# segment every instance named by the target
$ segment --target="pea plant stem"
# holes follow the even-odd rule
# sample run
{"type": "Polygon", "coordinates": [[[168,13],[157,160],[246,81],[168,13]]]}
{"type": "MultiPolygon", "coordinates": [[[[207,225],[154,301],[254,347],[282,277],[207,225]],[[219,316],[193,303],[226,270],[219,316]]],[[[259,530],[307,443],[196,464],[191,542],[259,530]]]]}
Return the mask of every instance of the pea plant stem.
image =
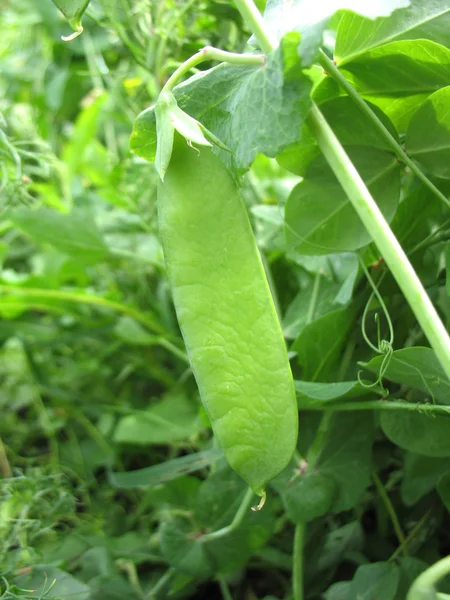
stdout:
{"type": "Polygon", "coordinates": [[[203,535],[200,539],[202,543],[221,538],[228,535],[238,528],[242,522],[250,507],[254,494],[254,492],[249,488],[246,492],[240,505],[235,515],[231,524],[218,530],[203,535]]]}
{"type": "Polygon", "coordinates": [[[252,0],[235,0],[235,4],[245,21],[257,39],[263,52],[266,54],[270,53],[276,45],[276,41],[272,40],[266,28],[267,27],[260,12],[252,0]]]}
{"type": "Polygon", "coordinates": [[[359,216],[380,251],[436,354],[446,374],[450,379],[450,338],[419,278],[362,179],[329,125],[316,105],[313,105],[308,120],[309,126],[317,140],[319,147],[359,216]]]}
{"type": "Polygon", "coordinates": [[[431,415],[441,415],[450,416],[450,406],[420,403],[415,403],[399,400],[388,400],[368,400],[366,401],[344,402],[340,403],[338,402],[327,404],[320,403],[308,405],[306,410],[315,410],[331,412],[338,411],[373,410],[401,411],[420,412],[431,415]]]}
{"type": "Polygon", "coordinates": [[[398,516],[386,490],[376,472],[373,472],[372,477],[379,496],[390,518],[396,535],[404,556],[408,556],[408,552],[406,540],[402,529],[400,523],[398,516]]]}
{"type": "MultiPolygon", "coordinates": [[[[418,576],[411,587],[407,596],[407,600],[420,600],[427,598],[439,597],[434,590],[435,585],[450,572],[450,556],[448,556],[433,565],[418,576]]],[[[443,595],[443,599],[447,596],[443,595]]]]}
{"type": "Polygon", "coordinates": [[[348,95],[356,104],[363,113],[369,118],[391,148],[402,162],[410,168],[417,178],[421,180],[428,189],[445,204],[450,208],[450,201],[426,176],[411,158],[407,154],[386,127],[369,106],[353,87],[330,58],[326,54],[323,50],[319,50],[319,62],[326,72],[329,75],[346,91],[348,95]]]}
{"type": "Polygon", "coordinates": [[[293,563],[293,594],[294,600],[303,600],[304,596],[303,567],[303,558],[305,537],[306,527],[306,523],[301,522],[296,524],[295,529],[294,540],[293,563]]]}
{"type": "Polygon", "coordinates": [[[161,94],[172,91],[176,84],[193,68],[202,62],[213,61],[225,62],[240,65],[263,66],[265,63],[265,56],[260,54],[244,54],[228,52],[214,47],[206,46],[188,59],[178,67],[168,80],[161,91],[161,94]]]}

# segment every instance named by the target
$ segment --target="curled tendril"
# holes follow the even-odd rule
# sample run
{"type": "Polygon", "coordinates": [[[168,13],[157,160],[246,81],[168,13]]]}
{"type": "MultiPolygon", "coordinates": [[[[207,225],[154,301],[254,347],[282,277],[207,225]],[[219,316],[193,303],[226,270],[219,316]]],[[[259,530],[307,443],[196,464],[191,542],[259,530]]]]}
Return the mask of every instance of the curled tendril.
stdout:
{"type": "MultiPolygon", "coordinates": [[[[389,394],[388,390],[383,387],[382,380],[388,368],[393,355],[393,350],[394,334],[392,322],[386,306],[363,260],[359,257],[360,264],[373,291],[364,309],[362,320],[361,329],[364,339],[370,348],[375,352],[383,356],[378,376],[375,382],[368,384],[361,379],[362,370],[358,372],[357,378],[360,385],[366,388],[372,388],[380,385],[385,396],[389,394]],[[366,321],[369,307],[375,295],[380,305],[388,325],[389,331],[389,340],[381,339],[381,330],[379,313],[375,313],[374,317],[377,330],[377,345],[373,344],[369,338],[366,331],[366,321]]],[[[383,281],[384,273],[379,282],[383,281]]]]}

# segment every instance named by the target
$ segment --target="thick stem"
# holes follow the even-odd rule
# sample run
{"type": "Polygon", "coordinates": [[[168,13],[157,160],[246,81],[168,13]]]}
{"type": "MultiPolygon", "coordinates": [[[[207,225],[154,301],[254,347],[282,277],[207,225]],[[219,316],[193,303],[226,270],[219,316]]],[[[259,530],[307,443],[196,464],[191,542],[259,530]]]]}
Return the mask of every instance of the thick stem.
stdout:
{"type": "Polygon", "coordinates": [[[266,25],[258,9],[252,0],[235,0],[235,3],[244,20],[255,36],[263,52],[266,54],[270,53],[277,45],[275,40],[272,40],[270,35],[266,30],[266,25]]]}
{"type": "Polygon", "coordinates": [[[450,379],[450,338],[422,284],[403,250],[365,184],[334,133],[316,105],[313,106],[307,122],[316,139],[321,150],[364,225],[381,252],[386,262],[438,358],[446,374],[450,379]]]}
{"type": "Polygon", "coordinates": [[[206,46],[179,66],[169,79],[162,89],[161,94],[172,91],[176,84],[193,68],[202,62],[213,61],[225,62],[239,65],[264,66],[265,62],[265,56],[254,54],[242,54],[229,52],[212,47],[206,46]]]}
{"type": "Polygon", "coordinates": [[[295,529],[294,540],[293,563],[293,596],[294,600],[303,600],[304,596],[303,567],[303,558],[305,537],[306,527],[306,523],[297,523],[295,529]]]}
{"type": "Polygon", "coordinates": [[[437,562],[417,577],[410,589],[407,596],[407,600],[422,600],[435,597],[434,588],[438,581],[447,575],[450,571],[450,556],[447,557],[437,562]]]}
{"type": "Polygon", "coordinates": [[[346,91],[348,95],[357,105],[360,109],[372,122],[377,129],[400,160],[411,169],[411,170],[424,184],[438,198],[450,208],[450,201],[446,197],[426,176],[416,164],[406,153],[385,126],[368,105],[342,74],[332,60],[321,50],[319,50],[319,62],[328,74],[346,91]]]}

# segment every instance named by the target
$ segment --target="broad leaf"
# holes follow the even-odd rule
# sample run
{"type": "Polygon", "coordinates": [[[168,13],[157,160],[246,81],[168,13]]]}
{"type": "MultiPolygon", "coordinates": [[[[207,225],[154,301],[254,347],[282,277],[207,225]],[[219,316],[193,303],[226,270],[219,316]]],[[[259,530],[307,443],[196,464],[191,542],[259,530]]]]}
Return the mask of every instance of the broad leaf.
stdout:
{"type": "MultiPolygon", "coordinates": [[[[450,404],[450,383],[432,349],[424,347],[411,347],[394,351],[385,373],[384,377],[394,382],[418,389],[428,395],[429,400],[435,399],[445,404],[450,404]]],[[[376,374],[380,372],[382,357],[377,357],[364,365],[364,368],[376,374]]]]}
{"type": "Polygon", "coordinates": [[[68,215],[46,208],[42,207],[34,210],[19,208],[9,213],[9,218],[16,226],[38,242],[48,244],[60,251],[85,263],[96,263],[108,256],[109,250],[91,215],[83,211],[73,212],[68,215]]]}
{"type": "MultiPolygon", "coordinates": [[[[413,41],[396,41],[371,50],[360,57],[356,57],[342,66],[342,73],[363,97],[379,107],[391,120],[400,132],[404,132],[411,117],[428,96],[443,86],[447,86],[450,79],[450,50],[429,40],[415,40],[413,41]]],[[[314,92],[322,103],[326,94],[336,95],[342,93],[327,77],[314,92]]]]}
{"type": "Polygon", "coordinates": [[[370,476],[373,468],[372,463],[372,448],[375,430],[373,415],[369,412],[346,412],[333,415],[317,465],[318,472],[332,477],[337,484],[337,493],[332,506],[333,512],[338,512],[352,508],[360,499],[370,480],[370,476]]]}
{"type": "Polygon", "coordinates": [[[372,20],[358,15],[349,13],[345,14],[339,25],[336,39],[335,58],[338,63],[343,64],[376,47],[396,40],[429,38],[440,43],[449,43],[448,30],[450,22],[450,8],[447,0],[411,0],[410,6],[396,11],[389,17],[372,20]]]}
{"type": "Polygon", "coordinates": [[[415,453],[431,457],[446,457],[450,456],[450,416],[444,416],[434,417],[420,412],[420,407],[418,404],[416,412],[404,411],[400,410],[396,411],[382,411],[380,419],[382,430],[389,439],[400,447],[415,453]]]}
{"type": "Polygon", "coordinates": [[[386,16],[396,9],[410,5],[408,0],[378,0],[363,3],[358,0],[293,0],[289,2],[283,2],[279,0],[268,0],[264,14],[266,25],[274,40],[281,39],[287,32],[296,31],[302,35],[299,50],[303,66],[309,66],[314,60],[322,41],[322,37],[330,19],[338,10],[347,9],[355,11],[372,19],[382,15],[386,16]]]}
{"type": "Polygon", "coordinates": [[[373,389],[369,390],[356,381],[329,383],[312,382],[296,380],[295,386],[299,408],[305,410],[309,408],[329,404],[336,400],[345,400],[355,398],[360,398],[370,393],[373,394],[373,389]]]}
{"type": "MultiPolygon", "coordinates": [[[[288,244],[303,254],[317,255],[356,250],[370,243],[371,239],[348,198],[324,158],[320,156],[311,163],[306,171],[304,180],[293,189],[286,205],[286,236],[288,244]]],[[[347,149],[348,153],[387,220],[391,220],[396,210],[400,191],[400,168],[396,159],[389,153],[373,148],[354,146],[347,149]]]]}
{"type": "Polygon", "coordinates": [[[380,562],[361,566],[356,571],[349,589],[349,593],[347,600],[382,600],[395,600],[400,578],[399,568],[394,564],[380,562]]]}
{"type": "Polygon", "coordinates": [[[118,423],[114,435],[114,442],[142,445],[164,444],[190,438],[203,428],[198,413],[198,407],[187,399],[184,395],[178,394],[176,395],[168,395],[161,401],[151,406],[148,410],[122,417],[118,423]]]}
{"type": "Polygon", "coordinates": [[[428,173],[437,177],[450,179],[450,114],[449,110],[450,100],[450,85],[431,95],[414,115],[411,120],[406,135],[406,150],[411,158],[415,159],[428,173]]]}
{"type": "Polygon", "coordinates": [[[402,500],[407,506],[411,506],[417,502],[425,495],[435,488],[441,476],[449,470],[449,463],[448,458],[434,458],[417,454],[410,452],[405,452],[404,475],[401,486],[401,496],[402,500]]]}
{"type": "Polygon", "coordinates": [[[306,325],[293,344],[292,349],[297,352],[298,361],[302,368],[302,378],[309,381],[325,380],[333,370],[353,321],[353,313],[351,309],[346,308],[330,312],[306,325]]]}
{"type": "MultiPolygon", "coordinates": [[[[339,97],[320,104],[320,109],[324,116],[344,147],[353,146],[367,146],[390,151],[391,149],[372,122],[355,104],[349,97],[339,97]]],[[[300,141],[286,148],[277,158],[280,165],[297,175],[304,176],[309,164],[315,157],[321,155],[316,139],[310,131],[306,123],[303,127],[300,141]]],[[[376,105],[371,105],[372,109],[394,138],[398,139],[398,135],[393,125],[383,112],[376,105]]]]}

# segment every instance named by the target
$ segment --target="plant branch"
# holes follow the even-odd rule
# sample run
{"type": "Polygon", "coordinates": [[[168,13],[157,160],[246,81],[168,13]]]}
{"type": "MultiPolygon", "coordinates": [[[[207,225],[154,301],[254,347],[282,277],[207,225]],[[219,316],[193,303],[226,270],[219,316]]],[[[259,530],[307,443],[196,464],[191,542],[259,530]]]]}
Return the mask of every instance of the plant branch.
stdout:
{"type": "Polygon", "coordinates": [[[220,538],[228,535],[240,526],[250,507],[254,493],[250,488],[246,492],[240,505],[230,525],[227,526],[220,529],[203,535],[199,540],[202,542],[206,542],[220,538]]]}
{"type": "Polygon", "coordinates": [[[206,46],[179,66],[166,83],[161,91],[161,94],[172,91],[176,84],[193,68],[202,62],[211,61],[215,61],[224,62],[241,65],[264,66],[265,62],[265,56],[258,54],[244,54],[228,52],[214,47],[206,46]]]}
{"type": "Polygon", "coordinates": [[[433,194],[450,208],[450,201],[426,176],[417,165],[406,153],[381,121],[364,100],[347,80],[334,63],[326,54],[323,50],[319,50],[319,62],[326,72],[346,91],[348,95],[357,105],[360,109],[372,122],[377,129],[400,160],[411,169],[411,170],[424,184],[433,194]]]}
{"type": "Polygon", "coordinates": [[[326,159],[371,237],[379,249],[406,299],[436,354],[446,374],[450,379],[450,338],[431,301],[415,271],[376,203],[372,197],[364,182],[329,125],[316,105],[313,106],[308,119],[309,126],[316,138],[319,146],[326,159]]]}
{"type": "Polygon", "coordinates": [[[326,404],[308,405],[304,410],[329,411],[345,411],[368,410],[406,411],[415,412],[421,412],[426,415],[439,415],[450,416],[450,407],[448,406],[424,403],[414,403],[400,400],[396,401],[382,400],[369,400],[367,401],[359,401],[338,403],[340,402],[326,404]]]}
{"type": "Polygon", "coordinates": [[[293,596],[294,600],[303,600],[304,596],[303,589],[303,560],[306,525],[306,523],[296,523],[294,538],[293,565],[293,596]]]}
{"type": "Polygon", "coordinates": [[[266,25],[258,9],[252,0],[235,0],[236,7],[237,7],[244,20],[255,36],[263,52],[266,54],[270,53],[276,46],[276,42],[273,41],[266,30],[266,25]]]}
{"type": "Polygon", "coordinates": [[[375,486],[376,487],[381,500],[384,505],[387,512],[391,520],[393,527],[401,548],[404,556],[408,556],[408,552],[406,540],[397,515],[394,507],[383,485],[376,472],[373,472],[372,476],[375,486]]]}

